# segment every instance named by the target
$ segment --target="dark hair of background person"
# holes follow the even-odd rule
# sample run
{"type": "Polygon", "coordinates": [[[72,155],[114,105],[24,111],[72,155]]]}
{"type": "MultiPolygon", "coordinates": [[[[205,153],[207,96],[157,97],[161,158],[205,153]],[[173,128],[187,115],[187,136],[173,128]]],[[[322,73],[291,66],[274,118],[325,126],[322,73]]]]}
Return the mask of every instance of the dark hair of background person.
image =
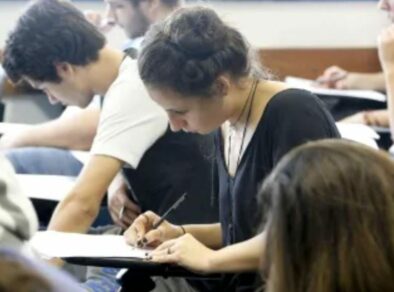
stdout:
{"type": "Polygon", "coordinates": [[[260,79],[268,78],[269,74],[263,71],[258,64],[253,52],[241,34],[235,29],[225,24],[212,9],[201,7],[193,7],[191,8],[181,8],[164,21],[152,26],[145,36],[144,42],[138,58],[140,76],[147,86],[155,88],[167,88],[187,97],[192,96],[210,97],[216,94],[215,80],[222,74],[227,74],[234,80],[251,75],[260,79]]]}
{"type": "Polygon", "coordinates": [[[394,291],[394,162],[385,154],[355,143],[339,140],[323,140],[318,142],[311,142],[295,149],[285,156],[264,183],[260,195],[264,207],[270,211],[267,220],[267,243],[263,269],[268,275],[268,292],[293,292],[316,291],[322,292],[381,291],[394,291]]]}
{"type": "Polygon", "coordinates": [[[40,275],[27,266],[18,261],[13,260],[6,257],[0,256],[0,292],[50,292],[54,291],[48,282],[40,275]]]}
{"type": "Polygon", "coordinates": [[[90,23],[85,18],[82,12],[80,11],[67,1],[51,0],[39,0],[32,3],[25,13],[20,17],[15,28],[9,35],[7,40],[3,60],[3,66],[7,74],[12,81],[16,83],[24,77],[28,77],[36,81],[60,82],[61,81],[56,71],[55,63],[66,62],[75,65],[86,65],[98,59],[100,49],[104,47],[106,41],[103,35],[90,23]]]}

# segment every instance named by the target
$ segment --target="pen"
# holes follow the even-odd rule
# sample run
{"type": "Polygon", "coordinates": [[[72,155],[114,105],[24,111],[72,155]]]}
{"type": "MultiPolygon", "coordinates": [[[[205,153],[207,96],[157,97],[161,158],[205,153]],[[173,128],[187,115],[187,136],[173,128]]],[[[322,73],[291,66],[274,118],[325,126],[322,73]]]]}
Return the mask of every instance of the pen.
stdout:
{"type": "MultiPolygon", "coordinates": [[[[171,212],[177,209],[181,203],[185,200],[187,196],[187,192],[185,192],[179,197],[177,201],[174,202],[169,208],[161,217],[157,222],[153,224],[152,229],[156,229],[164,222],[171,212]]],[[[140,241],[139,246],[141,242],[143,245],[145,245],[145,237],[143,237],[140,241]]]]}
{"type": "Polygon", "coordinates": [[[123,205],[120,210],[119,213],[119,219],[122,219],[124,212],[125,208],[124,205],[123,205]]]}

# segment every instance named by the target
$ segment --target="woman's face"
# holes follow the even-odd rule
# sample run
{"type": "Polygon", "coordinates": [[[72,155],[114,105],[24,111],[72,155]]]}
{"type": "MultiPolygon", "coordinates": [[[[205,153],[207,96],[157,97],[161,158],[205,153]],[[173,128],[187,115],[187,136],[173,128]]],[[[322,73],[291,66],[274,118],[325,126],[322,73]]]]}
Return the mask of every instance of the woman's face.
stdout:
{"type": "Polygon", "coordinates": [[[209,133],[220,127],[222,123],[226,120],[224,101],[224,98],[219,96],[215,97],[183,96],[170,89],[154,88],[147,87],[148,91],[152,99],[167,112],[169,119],[171,130],[175,132],[182,130],[186,132],[205,134],[209,133]]]}

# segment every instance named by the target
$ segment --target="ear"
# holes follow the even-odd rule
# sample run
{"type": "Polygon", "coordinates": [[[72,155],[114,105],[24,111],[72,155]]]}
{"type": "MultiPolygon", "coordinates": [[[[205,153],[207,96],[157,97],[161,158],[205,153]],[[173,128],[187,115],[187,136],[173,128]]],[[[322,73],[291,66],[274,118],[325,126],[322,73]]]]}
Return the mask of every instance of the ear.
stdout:
{"type": "Polygon", "coordinates": [[[228,77],[224,75],[220,75],[216,80],[214,84],[214,88],[215,94],[216,95],[219,97],[223,97],[227,96],[230,89],[230,81],[228,77]]]}
{"type": "Polygon", "coordinates": [[[70,64],[66,62],[58,62],[60,63],[56,63],[55,66],[57,74],[60,78],[62,80],[66,79],[70,79],[73,75],[75,70],[74,71],[74,67],[70,64]]]}

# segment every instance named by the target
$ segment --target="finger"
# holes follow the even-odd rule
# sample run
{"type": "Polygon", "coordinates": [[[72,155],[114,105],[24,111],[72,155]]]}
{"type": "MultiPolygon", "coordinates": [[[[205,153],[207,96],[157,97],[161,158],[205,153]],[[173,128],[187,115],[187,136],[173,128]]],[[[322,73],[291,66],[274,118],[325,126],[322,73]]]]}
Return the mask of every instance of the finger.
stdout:
{"type": "Polygon", "coordinates": [[[135,213],[139,214],[141,213],[141,209],[137,204],[133,202],[127,197],[123,200],[123,206],[129,210],[133,211],[135,213]]]}
{"type": "Polygon", "coordinates": [[[156,250],[152,251],[147,255],[150,257],[159,257],[173,254],[178,251],[173,247],[169,247],[169,248],[161,250],[156,250]]]}
{"type": "Polygon", "coordinates": [[[124,223],[131,225],[134,221],[134,220],[140,215],[136,213],[126,209],[125,210],[123,214],[122,218],[121,218],[124,223]]]}
{"type": "Polygon", "coordinates": [[[125,229],[129,226],[122,226],[124,225],[119,217],[119,216],[118,212],[112,212],[114,211],[110,209],[109,212],[112,220],[114,224],[115,224],[122,227],[123,228],[125,229]]]}
{"type": "Polygon", "coordinates": [[[119,214],[120,210],[123,205],[121,201],[119,200],[117,196],[112,196],[109,201],[109,207],[114,213],[119,214]]]}
{"type": "Polygon", "coordinates": [[[163,227],[162,229],[161,225],[159,228],[149,231],[145,236],[145,244],[151,246],[151,243],[156,242],[161,242],[165,241],[165,232],[163,227]]]}
{"type": "Polygon", "coordinates": [[[154,251],[157,251],[166,250],[171,247],[172,247],[176,244],[177,240],[178,239],[171,239],[173,240],[169,240],[165,241],[157,247],[154,251]]]}
{"type": "Polygon", "coordinates": [[[160,263],[171,263],[178,264],[179,262],[178,255],[174,253],[170,254],[163,254],[152,256],[149,257],[150,261],[160,263]]]}
{"type": "Polygon", "coordinates": [[[315,82],[321,86],[325,86],[327,84],[328,80],[325,76],[319,76],[316,80],[315,82]]]}
{"type": "Polygon", "coordinates": [[[130,227],[131,224],[128,224],[124,222],[124,221],[120,219],[115,219],[117,220],[114,220],[115,225],[116,225],[122,228],[122,230],[125,230],[130,227]]]}
{"type": "Polygon", "coordinates": [[[139,215],[134,221],[132,225],[136,231],[138,239],[142,239],[142,238],[150,228],[151,225],[147,218],[144,214],[139,215]]]}
{"type": "MultiPolygon", "coordinates": [[[[143,213],[137,217],[134,221],[132,225],[135,229],[137,233],[137,240],[140,241],[144,238],[145,234],[152,228],[152,225],[155,220],[159,220],[156,218],[160,218],[159,216],[154,213],[150,211],[146,211],[148,212],[143,213]]],[[[138,245],[142,244],[142,242],[139,243],[137,242],[138,245]]]]}
{"type": "Polygon", "coordinates": [[[339,67],[334,65],[335,66],[331,66],[325,70],[324,74],[325,76],[329,76],[338,74],[338,72],[342,72],[344,71],[343,69],[339,67]]]}
{"type": "Polygon", "coordinates": [[[124,236],[124,237],[127,243],[131,245],[136,246],[137,244],[138,239],[137,230],[132,226],[131,226],[125,231],[124,236]]]}

